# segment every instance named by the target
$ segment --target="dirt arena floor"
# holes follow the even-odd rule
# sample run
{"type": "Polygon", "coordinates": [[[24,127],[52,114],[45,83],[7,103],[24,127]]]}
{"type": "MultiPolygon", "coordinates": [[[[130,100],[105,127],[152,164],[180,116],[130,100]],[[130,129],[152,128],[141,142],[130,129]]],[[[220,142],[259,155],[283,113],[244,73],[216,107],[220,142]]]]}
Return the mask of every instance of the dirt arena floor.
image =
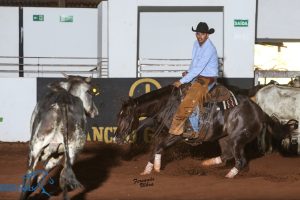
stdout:
{"type": "MultiPolygon", "coordinates": [[[[192,199],[251,200],[257,199],[268,200],[293,200],[300,199],[300,157],[284,157],[278,153],[274,153],[264,156],[252,156],[248,168],[237,177],[231,180],[223,178],[232,166],[230,163],[224,166],[209,168],[204,168],[200,166],[200,161],[206,157],[213,156],[218,153],[214,144],[205,144],[200,147],[195,147],[191,148],[181,144],[180,148],[175,147],[170,149],[165,153],[162,172],[140,177],[139,173],[144,169],[148,157],[147,148],[121,146],[89,142],[86,146],[84,150],[78,158],[73,168],[78,179],[84,185],[84,189],[78,189],[69,193],[72,200],[79,200],[83,199],[90,200],[137,200],[160,199],[164,200],[173,199],[181,199],[188,200],[192,199]],[[136,182],[143,182],[144,184],[140,184],[136,182]]],[[[22,178],[26,171],[26,167],[28,151],[28,143],[0,143],[0,184],[21,184],[22,178]]],[[[43,194],[39,195],[34,193],[31,199],[62,199],[62,194],[58,186],[58,172],[62,168],[58,167],[48,175],[54,179],[54,185],[47,184],[44,189],[51,194],[50,198],[43,194]]],[[[18,199],[20,192],[6,192],[0,191],[0,199],[6,200],[13,199],[18,199]]]]}

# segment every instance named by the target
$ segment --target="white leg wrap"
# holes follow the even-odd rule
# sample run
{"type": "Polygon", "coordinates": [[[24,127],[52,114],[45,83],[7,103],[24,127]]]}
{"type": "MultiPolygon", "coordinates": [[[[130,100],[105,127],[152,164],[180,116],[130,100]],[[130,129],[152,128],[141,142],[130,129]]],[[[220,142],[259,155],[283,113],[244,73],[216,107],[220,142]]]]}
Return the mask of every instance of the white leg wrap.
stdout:
{"type": "Polygon", "coordinates": [[[156,172],[160,172],[161,164],[161,154],[155,154],[154,163],[154,169],[156,172]]]}
{"type": "Polygon", "coordinates": [[[222,163],[221,157],[220,156],[218,157],[213,158],[203,161],[202,164],[204,166],[208,166],[220,164],[222,163]]]}
{"type": "Polygon", "coordinates": [[[140,175],[145,175],[150,174],[153,168],[153,164],[150,162],[148,162],[144,170],[140,175]]]}
{"type": "Polygon", "coordinates": [[[222,162],[221,157],[219,156],[217,157],[215,157],[214,160],[214,164],[221,164],[222,162]]]}
{"type": "Polygon", "coordinates": [[[238,169],[234,167],[234,169],[233,167],[225,177],[228,178],[233,178],[238,174],[239,170],[238,169]]]}

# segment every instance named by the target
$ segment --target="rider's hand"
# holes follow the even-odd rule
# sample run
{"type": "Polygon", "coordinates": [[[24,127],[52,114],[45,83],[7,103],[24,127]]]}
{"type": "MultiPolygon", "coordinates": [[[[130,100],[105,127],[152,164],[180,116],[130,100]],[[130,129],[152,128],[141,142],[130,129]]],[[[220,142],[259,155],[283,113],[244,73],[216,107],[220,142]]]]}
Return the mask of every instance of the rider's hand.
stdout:
{"type": "Polygon", "coordinates": [[[177,89],[182,83],[179,81],[175,81],[173,84],[173,87],[174,85],[177,89]]]}
{"type": "Polygon", "coordinates": [[[182,73],[182,77],[183,77],[189,72],[185,71],[183,72],[182,73]]]}

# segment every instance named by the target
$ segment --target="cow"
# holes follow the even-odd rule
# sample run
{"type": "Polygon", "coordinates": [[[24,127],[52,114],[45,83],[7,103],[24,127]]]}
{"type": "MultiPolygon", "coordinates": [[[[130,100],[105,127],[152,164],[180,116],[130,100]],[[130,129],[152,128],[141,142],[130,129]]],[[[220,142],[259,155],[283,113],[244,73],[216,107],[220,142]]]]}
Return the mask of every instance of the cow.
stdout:
{"type": "Polygon", "coordinates": [[[257,92],[255,96],[255,102],[269,115],[276,115],[280,120],[284,120],[295,119],[299,121],[300,119],[300,88],[291,87],[275,85],[270,85],[265,87],[264,87],[257,92]]]}
{"type": "MultiPolygon", "coordinates": [[[[299,122],[300,120],[300,88],[284,86],[276,85],[271,84],[260,89],[252,99],[261,107],[263,111],[267,113],[268,115],[273,116],[277,118],[281,121],[288,121],[292,119],[299,122]]],[[[294,143],[297,145],[297,143],[299,144],[296,150],[295,150],[297,154],[300,154],[300,128],[296,130],[289,137],[284,139],[281,144],[285,150],[289,150],[294,143]]],[[[296,125],[298,126],[298,122],[296,125]]]]}
{"type": "MultiPolygon", "coordinates": [[[[98,115],[98,110],[93,101],[93,96],[98,93],[97,88],[92,85],[91,81],[91,77],[71,76],[64,74],[67,80],[49,84],[48,86],[50,90],[37,104],[32,114],[31,121],[31,136],[29,144],[30,148],[28,163],[28,169],[27,174],[33,173],[39,160],[44,162],[44,169],[48,172],[60,163],[60,162],[64,156],[63,168],[60,174],[59,182],[60,186],[63,191],[64,199],[69,199],[67,193],[68,188],[75,189],[82,186],[76,177],[72,169],[72,166],[78,153],[82,150],[86,141],[86,116],[93,118],[98,115]]],[[[27,188],[32,185],[34,181],[30,178],[24,180],[23,187],[27,188]]],[[[22,189],[21,198],[19,199],[26,199],[32,191],[22,189]]],[[[37,184],[44,178],[40,175],[37,179],[37,184]]]]}
{"type": "Polygon", "coordinates": [[[296,76],[295,78],[288,83],[288,86],[300,88],[300,76],[296,76]]]}

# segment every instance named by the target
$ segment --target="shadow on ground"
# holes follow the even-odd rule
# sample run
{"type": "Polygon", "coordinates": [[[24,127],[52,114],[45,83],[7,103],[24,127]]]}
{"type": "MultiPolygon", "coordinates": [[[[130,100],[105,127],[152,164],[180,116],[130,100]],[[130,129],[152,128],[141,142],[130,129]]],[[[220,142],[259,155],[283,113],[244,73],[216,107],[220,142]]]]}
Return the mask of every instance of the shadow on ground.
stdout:
{"type": "MultiPolygon", "coordinates": [[[[109,178],[111,169],[119,165],[121,156],[123,151],[120,146],[110,144],[96,143],[87,145],[81,153],[77,162],[76,161],[73,167],[72,167],[76,176],[79,181],[84,187],[82,191],[71,198],[73,200],[82,200],[86,199],[86,194],[95,189],[99,187],[109,178]]],[[[62,166],[58,166],[48,175],[53,179],[55,184],[52,185],[48,183],[46,184],[45,189],[51,196],[49,197],[41,193],[34,195],[29,199],[40,199],[44,200],[49,199],[53,196],[61,195],[62,191],[59,187],[59,177],[62,166]]]]}

